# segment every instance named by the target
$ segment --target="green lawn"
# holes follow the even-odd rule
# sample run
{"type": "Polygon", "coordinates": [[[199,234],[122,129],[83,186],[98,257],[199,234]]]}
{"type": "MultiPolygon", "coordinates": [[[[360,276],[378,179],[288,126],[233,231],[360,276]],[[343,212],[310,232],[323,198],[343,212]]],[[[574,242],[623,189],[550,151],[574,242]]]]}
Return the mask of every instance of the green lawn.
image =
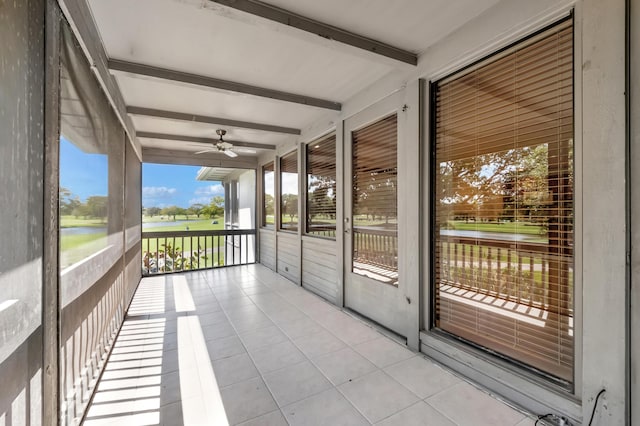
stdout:
{"type": "MultiPolygon", "coordinates": [[[[224,237],[212,236],[205,237],[204,236],[191,238],[185,237],[164,239],[162,238],[157,239],[155,238],[148,240],[143,238],[142,245],[143,252],[148,251],[155,252],[158,250],[165,250],[165,245],[169,244],[176,250],[192,252],[198,249],[204,250],[205,244],[208,251],[215,247],[223,247],[224,243],[224,237]]],[[[188,226],[189,231],[216,230],[220,230],[224,229],[223,217],[210,219],[193,220],[183,224],[171,226],[145,227],[143,232],[164,232],[185,231],[188,226]],[[217,224],[213,224],[212,221],[217,221],[217,224]]]]}
{"type": "Polygon", "coordinates": [[[106,218],[78,218],[68,215],[70,216],[60,216],[60,228],[86,227],[106,227],[107,225],[106,218]]]}
{"type": "Polygon", "coordinates": [[[487,232],[512,233],[534,235],[546,235],[546,230],[544,227],[537,224],[526,222],[476,222],[454,221],[448,221],[450,229],[461,230],[482,231],[487,232]]]}
{"type": "Polygon", "coordinates": [[[211,230],[220,230],[224,229],[224,219],[220,217],[209,219],[195,219],[191,220],[187,223],[183,223],[178,225],[166,226],[148,226],[143,229],[143,232],[162,232],[185,231],[188,226],[190,231],[211,230]],[[218,222],[217,224],[213,224],[214,220],[218,222]]]}
{"type": "MultiPolygon", "coordinates": [[[[160,215],[156,215],[152,217],[147,215],[142,215],[142,223],[163,222],[174,222],[173,216],[160,215]]],[[[202,214],[199,218],[195,215],[177,215],[175,218],[176,221],[192,220],[196,221],[205,220],[205,218],[202,214]]]]}

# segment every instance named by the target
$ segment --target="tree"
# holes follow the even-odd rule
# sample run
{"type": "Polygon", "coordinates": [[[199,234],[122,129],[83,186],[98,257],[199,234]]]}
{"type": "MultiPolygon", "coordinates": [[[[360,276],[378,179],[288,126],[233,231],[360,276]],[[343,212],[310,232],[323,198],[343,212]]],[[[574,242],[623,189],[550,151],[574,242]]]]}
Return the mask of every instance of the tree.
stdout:
{"type": "Polygon", "coordinates": [[[82,204],[78,196],[74,196],[74,194],[68,189],[60,186],[59,195],[60,215],[72,215],[74,211],[79,208],[82,204]]]}
{"type": "Polygon", "coordinates": [[[108,213],[108,196],[91,196],[87,198],[86,205],[88,209],[89,215],[96,218],[106,218],[108,213]]]}
{"type": "Polygon", "coordinates": [[[265,194],[267,193],[264,194],[265,212],[266,216],[272,216],[275,214],[274,205],[274,197],[270,194],[265,194]]]}
{"type": "Polygon", "coordinates": [[[220,196],[216,196],[211,199],[210,205],[205,208],[205,214],[209,214],[209,218],[218,217],[224,215],[224,206],[225,202],[224,197],[220,196]]]}
{"type": "Polygon", "coordinates": [[[199,218],[201,214],[203,214],[204,205],[199,203],[198,203],[191,205],[187,210],[188,214],[195,215],[199,218]]]}
{"type": "Polygon", "coordinates": [[[180,208],[174,205],[175,206],[172,206],[166,207],[161,210],[161,214],[164,215],[173,217],[173,221],[176,221],[176,215],[181,214],[180,210],[182,210],[180,208]]]}
{"type": "Polygon", "coordinates": [[[161,213],[161,209],[158,207],[149,207],[147,208],[146,209],[146,214],[152,217],[161,213]]]}
{"type": "Polygon", "coordinates": [[[282,194],[282,214],[288,214],[292,222],[295,215],[297,215],[298,205],[298,196],[295,194],[282,194]]]}

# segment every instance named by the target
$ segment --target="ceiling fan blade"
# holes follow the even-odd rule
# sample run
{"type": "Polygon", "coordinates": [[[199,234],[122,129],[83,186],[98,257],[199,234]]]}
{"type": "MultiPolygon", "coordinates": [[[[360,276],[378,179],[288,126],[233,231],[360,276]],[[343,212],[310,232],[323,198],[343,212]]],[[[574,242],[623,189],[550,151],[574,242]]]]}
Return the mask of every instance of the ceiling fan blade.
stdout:
{"type": "Polygon", "coordinates": [[[240,153],[256,154],[256,150],[248,148],[238,147],[234,147],[234,150],[240,153]]]}
{"type": "Polygon", "coordinates": [[[204,150],[196,152],[193,154],[195,155],[204,153],[209,152],[217,151],[217,149],[206,149],[208,150],[204,150]]]}
{"type": "Polygon", "coordinates": [[[238,154],[229,149],[225,149],[227,150],[223,151],[225,155],[229,156],[229,157],[233,158],[238,156],[238,154]]]}

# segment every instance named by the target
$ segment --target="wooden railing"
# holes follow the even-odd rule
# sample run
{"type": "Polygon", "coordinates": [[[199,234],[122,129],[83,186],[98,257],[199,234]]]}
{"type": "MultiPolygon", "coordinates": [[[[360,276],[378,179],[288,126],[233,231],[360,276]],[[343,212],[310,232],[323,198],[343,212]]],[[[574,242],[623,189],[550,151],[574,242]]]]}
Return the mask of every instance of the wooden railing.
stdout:
{"type": "Polygon", "coordinates": [[[153,232],[142,232],[142,263],[143,275],[150,275],[183,271],[213,268],[232,265],[239,265],[255,263],[255,229],[231,229],[229,230],[220,230],[153,232]]]}
{"type": "Polygon", "coordinates": [[[527,305],[541,305],[555,308],[562,311],[572,306],[573,260],[572,247],[564,247],[561,252],[546,243],[520,242],[490,239],[463,237],[447,237],[439,241],[437,247],[440,264],[436,272],[436,279],[439,283],[451,285],[527,305]]]}
{"type": "Polygon", "coordinates": [[[309,235],[324,237],[331,238],[336,238],[336,225],[312,225],[307,228],[306,234],[309,235]]]}
{"type": "Polygon", "coordinates": [[[389,230],[373,229],[365,227],[353,227],[353,257],[355,262],[375,266],[394,273],[398,271],[398,243],[397,232],[394,230],[389,230]]]}

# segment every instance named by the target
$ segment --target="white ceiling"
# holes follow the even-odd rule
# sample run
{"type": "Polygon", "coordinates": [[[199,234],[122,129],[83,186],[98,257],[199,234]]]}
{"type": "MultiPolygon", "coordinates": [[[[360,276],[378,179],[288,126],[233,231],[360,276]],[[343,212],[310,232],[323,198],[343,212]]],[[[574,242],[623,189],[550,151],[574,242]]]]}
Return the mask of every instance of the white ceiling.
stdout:
{"type": "MultiPolygon", "coordinates": [[[[345,49],[337,43],[204,0],[88,0],[107,54],[110,58],[225,80],[343,103],[395,69],[406,69],[406,64],[395,65],[387,58],[378,58],[373,53],[354,54],[354,48],[345,49]]],[[[416,53],[424,52],[429,46],[495,4],[498,0],[267,0],[270,4],[327,24],[416,53]]],[[[326,109],[113,71],[127,105],[302,129],[327,114],[326,109]]],[[[216,125],[138,116],[132,116],[136,130],[186,136],[215,137],[216,125]]],[[[271,132],[225,127],[230,140],[279,145],[295,141],[295,136],[271,132]]],[[[197,145],[174,141],[141,138],[140,142],[145,148],[174,149],[194,152],[202,149],[197,145]]]]}

